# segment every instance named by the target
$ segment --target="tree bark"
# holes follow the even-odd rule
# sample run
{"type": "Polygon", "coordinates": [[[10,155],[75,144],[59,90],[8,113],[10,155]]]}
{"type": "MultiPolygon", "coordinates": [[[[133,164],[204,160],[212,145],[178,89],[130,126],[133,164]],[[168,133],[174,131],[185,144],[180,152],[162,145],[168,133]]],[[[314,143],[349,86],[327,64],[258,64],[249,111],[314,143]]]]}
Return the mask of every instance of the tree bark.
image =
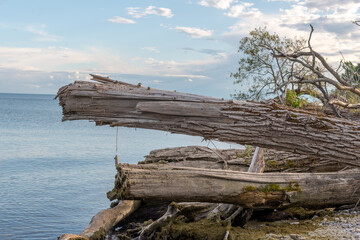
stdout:
{"type": "MultiPolygon", "coordinates": [[[[251,160],[254,153],[254,147],[247,147],[247,149],[214,149],[203,146],[187,146],[185,147],[178,147],[153,150],[146,156],[144,161],[140,161],[139,164],[164,163],[172,166],[185,167],[190,167],[210,169],[224,169],[224,161],[228,162],[227,163],[228,170],[241,171],[245,172],[249,169],[251,160]]],[[[266,165],[264,171],[267,172],[332,172],[347,169],[352,169],[343,164],[333,161],[325,160],[282,151],[276,151],[269,149],[264,149],[264,158],[266,165]]]]}
{"type": "Polygon", "coordinates": [[[182,134],[201,136],[205,139],[217,139],[221,141],[252,145],[267,148],[286,151],[317,158],[342,162],[351,165],[360,166],[360,123],[353,121],[329,117],[319,113],[295,109],[284,106],[262,102],[248,102],[220,99],[189,94],[152,89],[128,84],[109,82],[111,83],[100,84],[89,82],[76,82],[60,89],[58,95],[60,99],[60,104],[63,108],[63,120],[76,120],[85,119],[93,121],[100,125],[105,124],[113,126],[121,126],[162,130],[182,134]]]}
{"type": "Polygon", "coordinates": [[[278,208],[295,206],[312,207],[324,207],[356,203],[360,197],[360,172],[319,173],[315,174],[309,173],[267,173],[259,174],[239,172],[227,170],[217,170],[181,167],[172,167],[161,164],[156,166],[120,164],[115,182],[115,188],[108,195],[109,200],[120,199],[142,199],[168,201],[201,202],[214,202],[235,204],[249,208],[278,208]]]}

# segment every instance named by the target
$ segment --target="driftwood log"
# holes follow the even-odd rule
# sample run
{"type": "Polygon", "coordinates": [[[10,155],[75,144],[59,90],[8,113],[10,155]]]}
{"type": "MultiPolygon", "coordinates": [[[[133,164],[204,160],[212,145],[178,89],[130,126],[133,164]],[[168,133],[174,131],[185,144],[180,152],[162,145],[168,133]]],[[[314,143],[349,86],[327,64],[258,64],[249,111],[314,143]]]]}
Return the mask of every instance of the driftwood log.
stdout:
{"type": "MultiPolygon", "coordinates": [[[[175,203],[169,204],[167,212],[163,216],[152,223],[142,228],[139,232],[139,240],[151,239],[159,228],[170,224],[176,218],[182,214],[188,221],[196,221],[205,217],[219,222],[222,218],[234,225],[239,225],[243,226],[250,218],[252,216],[253,210],[232,204],[221,203],[217,204],[194,202],[182,202],[184,203],[173,204],[175,203]]],[[[254,152],[248,172],[254,172],[261,173],[264,171],[265,165],[263,150],[257,147],[254,152]]],[[[202,150],[212,150],[219,157],[221,157],[220,152],[216,149],[205,148],[202,150]]],[[[223,158],[223,162],[227,168],[227,160],[223,158]]],[[[195,147],[190,147],[181,149],[185,151],[195,147]]]]}
{"type": "Polygon", "coordinates": [[[97,125],[119,126],[154,129],[189,135],[202,136],[205,140],[216,139],[221,141],[258,146],[250,165],[253,150],[240,153],[235,150],[211,150],[205,148],[169,149],[153,151],[141,165],[118,164],[114,189],[108,193],[109,200],[136,200],[128,202],[134,203],[138,200],[177,202],[184,202],[177,204],[171,204],[166,214],[151,224],[141,228],[138,235],[141,240],[152,236],[158,228],[182,215],[191,221],[220,215],[231,222],[240,215],[240,218],[248,218],[253,210],[286,208],[295,206],[310,207],[325,207],[356,203],[360,197],[360,173],[357,169],[347,172],[321,173],[308,173],[319,171],[337,171],[349,166],[360,166],[360,122],[335,118],[318,112],[295,109],[279,105],[273,102],[246,102],[213,98],[189,94],[146,88],[97,76],[93,76],[98,83],[79,81],[61,88],[57,96],[63,109],[63,120],[85,120],[95,121],[97,125]],[[275,171],[308,172],[306,173],[273,173],[275,171]],[[254,161],[264,157],[266,161],[254,161]],[[270,173],[260,174],[264,169],[270,173]]]}
{"type": "Polygon", "coordinates": [[[159,90],[118,82],[111,80],[102,79],[100,83],[96,83],[84,81],[79,81],[61,88],[58,93],[63,112],[63,120],[78,120],[85,119],[93,121],[100,125],[107,124],[114,126],[121,126],[162,130],[182,134],[201,136],[205,139],[217,139],[221,141],[252,145],[261,147],[290,152],[317,158],[341,162],[351,165],[360,166],[360,122],[334,118],[320,113],[301,110],[279,105],[274,103],[227,100],[175,92],[159,90]]]}
{"type": "Polygon", "coordinates": [[[218,170],[167,166],[163,164],[156,165],[143,165],[119,164],[114,189],[108,193],[108,198],[112,200],[117,199],[141,199],[165,201],[208,202],[229,203],[251,208],[265,209],[270,208],[283,208],[295,206],[312,207],[325,207],[356,203],[360,197],[360,172],[314,173],[267,173],[259,174],[233,171],[229,170],[218,170]]]}
{"type": "MultiPolygon", "coordinates": [[[[117,224],[122,220],[123,220],[132,213],[137,210],[140,205],[140,201],[125,200],[120,202],[116,207],[105,209],[97,213],[91,220],[89,224],[79,235],[71,234],[63,234],[57,239],[60,240],[83,239],[85,240],[88,239],[94,235],[101,235],[105,238],[106,233],[117,224]]],[[[101,239],[100,237],[97,239],[101,239]]]]}
{"type": "MultiPolygon", "coordinates": [[[[224,161],[226,161],[228,170],[240,171],[247,172],[255,149],[255,148],[249,146],[245,149],[215,149],[203,146],[188,146],[184,147],[180,147],[160,149],[151,151],[146,157],[144,161],[140,161],[139,164],[165,163],[172,166],[187,167],[192,167],[210,169],[224,169],[225,167],[224,161]]],[[[342,170],[349,169],[351,168],[338,162],[321,159],[282,151],[276,151],[269,149],[263,149],[264,153],[264,159],[266,163],[264,171],[267,172],[332,172],[342,170]]]]}

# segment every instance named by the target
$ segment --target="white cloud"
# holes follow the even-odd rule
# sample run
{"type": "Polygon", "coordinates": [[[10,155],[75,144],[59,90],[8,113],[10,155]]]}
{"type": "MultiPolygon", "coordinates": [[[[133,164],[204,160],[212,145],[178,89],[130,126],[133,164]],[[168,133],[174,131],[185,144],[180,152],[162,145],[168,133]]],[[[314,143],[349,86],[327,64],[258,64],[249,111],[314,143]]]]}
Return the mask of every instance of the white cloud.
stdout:
{"type": "Polygon", "coordinates": [[[260,16],[261,14],[261,12],[256,8],[251,8],[252,5],[253,7],[253,3],[243,2],[239,4],[231,7],[229,11],[226,15],[230,17],[237,18],[241,18],[248,17],[255,18],[260,16]]]}
{"type": "Polygon", "coordinates": [[[289,8],[283,9],[277,14],[266,14],[252,8],[249,3],[246,7],[251,10],[249,11],[244,8],[239,8],[237,13],[229,11],[228,16],[239,16],[239,22],[230,27],[228,31],[222,34],[225,40],[229,41],[237,47],[239,39],[249,34],[250,31],[261,26],[266,27],[271,32],[275,32],[283,37],[295,38],[295,36],[308,38],[310,30],[309,24],[313,25],[315,29],[312,38],[312,45],[314,49],[327,57],[332,64],[338,63],[341,58],[339,51],[343,53],[346,59],[359,62],[360,43],[358,40],[360,36],[360,28],[350,22],[359,17],[360,3],[355,3],[351,0],[346,0],[344,4],[334,0],[329,2],[310,0],[293,3],[289,8]],[[332,7],[327,11],[325,7],[327,4],[332,7]],[[255,17],[248,17],[250,11],[255,17]]]}
{"type": "Polygon", "coordinates": [[[149,74],[173,77],[179,77],[195,79],[195,78],[199,79],[203,79],[208,78],[204,74],[204,68],[211,66],[215,66],[222,63],[226,62],[228,58],[226,57],[221,59],[213,57],[207,57],[203,59],[191,60],[182,62],[174,61],[175,60],[166,61],[150,58],[143,59],[144,66],[143,67],[149,74]]]}
{"type": "Polygon", "coordinates": [[[226,9],[230,7],[231,3],[236,2],[238,1],[236,0],[201,0],[199,3],[200,5],[208,7],[213,7],[221,9],[226,9]]]}
{"type": "Polygon", "coordinates": [[[209,55],[213,56],[217,58],[221,58],[226,57],[226,55],[225,51],[223,51],[212,49],[199,49],[199,50],[187,47],[183,48],[182,49],[186,52],[190,51],[193,52],[200,53],[209,55]]]}
{"type": "Polygon", "coordinates": [[[39,71],[80,71],[91,72],[95,71],[100,72],[114,72],[131,73],[141,71],[141,67],[139,67],[135,64],[133,65],[126,59],[121,59],[120,56],[114,55],[112,51],[98,48],[88,48],[80,50],[62,47],[32,48],[0,47],[0,65],[2,68],[13,69],[39,71]]]}
{"type": "Polygon", "coordinates": [[[89,72],[81,72],[77,74],[76,72],[71,72],[53,71],[49,70],[45,71],[26,71],[18,69],[0,68],[0,83],[2,87],[2,92],[23,93],[48,93],[55,94],[61,86],[65,85],[77,80],[76,76],[80,75],[79,79],[83,80],[90,79],[89,72]],[[49,73],[53,77],[49,79],[49,73]]]}
{"type": "Polygon", "coordinates": [[[144,50],[156,53],[160,53],[160,51],[155,47],[143,47],[142,50],[144,50]]]}
{"type": "Polygon", "coordinates": [[[227,57],[219,58],[215,56],[207,55],[201,59],[197,59],[185,61],[174,61],[176,60],[165,61],[161,59],[138,57],[130,60],[114,54],[113,51],[95,48],[88,48],[81,50],[59,47],[37,48],[26,48],[0,47],[0,65],[2,69],[13,69],[17,71],[28,72],[45,72],[43,81],[56,83],[58,79],[55,72],[67,72],[68,74],[64,74],[62,78],[67,80],[84,79],[87,77],[82,73],[94,73],[92,72],[107,74],[115,73],[124,74],[131,74],[148,76],[169,77],[197,79],[206,79],[207,69],[222,64],[227,61],[227,57]]]}
{"type": "Polygon", "coordinates": [[[7,29],[16,30],[16,31],[29,33],[33,35],[35,35],[35,37],[33,37],[29,40],[40,42],[56,42],[62,40],[62,37],[54,34],[49,33],[46,29],[46,25],[45,24],[33,25],[22,25],[18,24],[0,23],[0,28],[7,29]]]}
{"type": "Polygon", "coordinates": [[[208,37],[212,35],[213,34],[213,30],[204,30],[199,28],[189,27],[182,27],[178,26],[174,28],[178,31],[186,34],[193,38],[197,38],[208,37]]]}
{"type": "Polygon", "coordinates": [[[266,0],[269,2],[298,2],[301,0],[266,0]]]}
{"type": "Polygon", "coordinates": [[[115,16],[112,18],[107,20],[108,22],[119,23],[132,24],[137,23],[134,20],[120,17],[119,16],[115,16]]]}
{"type": "Polygon", "coordinates": [[[190,78],[188,79],[192,78],[201,79],[206,79],[209,77],[202,75],[197,75],[181,74],[167,74],[163,76],[170,77],[186,78],[190,78]]]}
{"type": "Polygon", "coordinates": [[[167,8],[159,8],[154,6],[150,6],[145,9],[143,9],[136,7],[131,7],[127,8],[128,14],[133,16],[135,18],[139,18],[143,17],[147,15],[153,15],[162,16],[168,18],[170,18],[174,16],[171,9],[167,8]]]}
{"type": "Polygon", "coordinates": [[[46,31],[45,32],[46,25],[42,24],[43,25],[35,25],[27,26],[24,30],[33,34],[37,35],[38,36],[32,39],[36,41],[47,42],[55,42],[60,40],[61,38],[62,37],[52,34],[51,34],[46,31]]]}
{"type": "Polygon", "coordinates": [[[357,8],[356,5],[358,6],[359,5],[359,1],[357,0],[340,0],[342,1],[336,0],[328,0],[324,1],[318,0],[305,0],[305,2],[303,4],[310,9],[316,9],[322,11],[332,11],[340,9],[355,10],[355,12],[357,8]]]}
{"type": "Polygon", "coordinates": [[[26,48],[4,47],[0,47],[0,64],[2,67],[19,69],[26,70],[37,70],[58,69],[59,66],[72,63],[74,64],[82,62],[87,62],[87,63],[92,61],[89,56],[90,55],[82,52],[67,48],[58,48],[54,47],[42,48],[26,48]]]}

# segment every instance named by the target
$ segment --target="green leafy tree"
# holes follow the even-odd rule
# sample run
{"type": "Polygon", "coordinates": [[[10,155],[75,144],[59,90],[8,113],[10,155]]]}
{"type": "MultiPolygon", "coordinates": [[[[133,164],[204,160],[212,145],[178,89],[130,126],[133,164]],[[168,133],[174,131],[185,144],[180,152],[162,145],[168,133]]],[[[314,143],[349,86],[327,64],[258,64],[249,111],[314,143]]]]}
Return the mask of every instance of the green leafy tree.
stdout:
{"type": "Polygon", "coordinates": [[[282,96],[281,100],[285,98],[286,90],[289,84],[289,73],[293,71],[295,66],[292,62],[285,58],[276,58],[273,56],[277,53],[276,49],[286,52],[297,52],[304,48],[306,44],[306,40],[302,38],[295,39],[285,38],[281,38],[277,33],[271,33],[265,28],[256,28],[247,36],[240,40],[239,52],[241,53],[241,57],[239,61],[239,66],[236,72],[231,74],[231,77],[235,78],[234,84],[240,84],[240,88],[232,97],[239,99],[257,100],[277,96],[282,96]]]}
{"type": "Polygon", "coordinates": [[[240,42],[239,51],[242,55],[239,61],[239,67],[236,72],[230,75],[235,78],[235,84],[241,84],[241,88],[233,96],[234,98],[256,100],[272,97],[277,97],[282,104],[286,104],[295,107],[303,107],[306,102],[301,95],[307,95],[321,102],[320,107],[323,111],[330,109],[336,116],[341,117],[350,109],[355,109],[360,110],[360,64],[355,65],[351,62],[341,61],[338,68],[334,69],[321,54],[313,50],[311,43],[312,34],[314,30],[310,24],[311,31],[308,39],[298,38],[281,38],[275,33],[269,33],[266,28],[258,28],[250,32],[249,36],[242,38],[240,42]]]}
{"type": "MultiPolygon", "coordinates": [[[[342,78],[343,79],[350,83],[354,88],[359,88],[360,86],[360,64],[355,65],[351,62],[349,61],[345,61],[342,66],[343,68],[343,72],[341,76],[342,78]]],[[[360,103],[360,97],[359,95],[349,91],[335,89],[334,93],[332,94],[336,95],[336,99],[341,101],[345,103],[349,106],[355,105],[355,106],[360,103]]],[[[359,108],[355,108],[356,109],[351,111],[359,112],[359,108]]]]}
{"type": "Polygon", "coordinates": [[[360,64],[355,65],[351,62],[350,61],[346,61],[343,63],[343,67],[344,71],[342,75],[342,78],[353,85],[355,87],[359,87],[360,85],[360,64]]]}

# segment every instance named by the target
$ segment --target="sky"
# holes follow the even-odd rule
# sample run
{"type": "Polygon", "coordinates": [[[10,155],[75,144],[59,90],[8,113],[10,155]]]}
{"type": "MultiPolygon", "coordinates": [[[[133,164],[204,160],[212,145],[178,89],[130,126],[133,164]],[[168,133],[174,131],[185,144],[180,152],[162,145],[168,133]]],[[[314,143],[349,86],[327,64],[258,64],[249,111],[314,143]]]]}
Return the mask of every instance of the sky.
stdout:
{"type": "Polygon", "coordinates": [[[338,63],[341,59],[340,51],[346,59],[359,63],[360,51],[360,28],[351,22],[360,19],[360,0],[254,0],[250,1],[226,0],[108,0],[104,1],[86,0],[0,0],[0,93],[24,93],[55,94],[60,87],[76,80],[89,80],[89,73],[105,75],[114,79],[161,89],[174,90],[217,97],[229,98],[238,86],[234,85],[230,73],[236,72],[238,61],[241,56],[238,52],[239,40],[255,28],[266,26],[269,31],[278,33],[282,37],[308,37],[310,29],[309,24],[313,25],[315,29],[312,40],[312,45],[315,50],[325,55],[332,64],[338,63]]]}

